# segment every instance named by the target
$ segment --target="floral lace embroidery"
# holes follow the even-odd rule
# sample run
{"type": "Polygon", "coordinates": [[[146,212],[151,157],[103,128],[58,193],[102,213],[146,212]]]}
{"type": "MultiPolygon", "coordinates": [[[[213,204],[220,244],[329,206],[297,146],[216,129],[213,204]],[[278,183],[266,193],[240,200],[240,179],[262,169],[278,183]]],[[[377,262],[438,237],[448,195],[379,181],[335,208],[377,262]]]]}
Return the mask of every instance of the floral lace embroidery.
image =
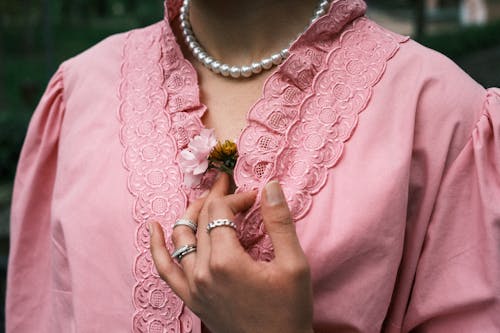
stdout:
{"type": "MultiPolygon", "coordinates": [[[[122,123],[120,139],[125,149],[123,162],[125,167],[129,172],[128,187],[134,198],[133,218],[137,222],[136,245],[138,252],[134,265],[134,274],[136,281],[133,298],[136,310],[133,321],[134,332],[149,333],[178,332],[191,332],[194,316],[184,307],[183,303],[159,277],[154,267],[149,249],[148,221],[159,221],[165,229],[166,239],[170,239],[171,227],[174,221],[184,212],[187,201],[186,191],[182,187],[182,176],[176,163],[177,152],[186,146],[190,137],[199,132],[202,126],[200,118],[205,109],[198,102],[197,90],[192,88],[197,86],[196,78],[188,68],[190,65],[184,60],[171,35],[166,34],[163,30],[164,24],[158,24],[150,28],[129,33],[124,51],[125,56],[122,71],[122,83],[120,89],[121,105],[118,115],[122,123]],[[165,78],[163,66],[168,67],[169,76],[165,78]]],[[[171,251],[173,244],[168,244],[171,251]]]]}
{"type": "MultiPolygon", "coordinates": [[[[282,183],[295,221],[302,219],[311,207],[312,196],[326,184],[328,170],[340,159],[345,143],[353,133],[360,113],[366,108],[374,86],[382,76],[387,62],[397,51],[402,38],[383,29],[363,17],[367,5],[361,0],[338,0],[333,2],[329,14],[316,21],[291,47],[291,55],[266,82],[262,97],[248,113],[248,123],[239,140],[240,157],[235,170],[235,179],[240,191],[261,188],[269,179],[276,178],[282,183]],[[344,27],[354,20],[349,29],[344,27]]],[[[134,198],[133,217],[137,225],[135,244],[138,252],[133,271],[136,282],[133,295],[135,310],[132,331],[144,333],[175,332],[190,332],[197,319],[159,277],[154,267],[149,251],[148,221],[158,220],[165,229],[166,239],[170,239],[171,227],[177,217],[183,213],[189,198],[197,197],[197,192],[182,188],[182,176],[176,161],[177,154],[202,127],[201,118],[206,108],[200,102],[195,69],[184,59],[169,26],[161,23],[149,28],[130,32],[124,50],[119,117],[122,124],[120,139],[125,149],[122,163],[129,172],[128,187],[134,198]]],[[[254,259],[269,260],[274,256],[270,240],[265,235],[258,207],[254,207],[240,224],[239,237],[254,259]]],[[[180,2],[175,0],[165,2],[166,15],[171,18],[177,15],[180,2]]],[[[203,184],[208,187],[214,175],[209,175],[203,184]]]]}
{"type": "MultiPolygon", "coordinates": [[[[383,74],[388,60],[399,50],[399,44],[407,39],[387,31],[365,18],[356,19],[350,28],[346,29],[338,39],[331,36],[339,31],[334,30],[365,10],[364,1],[339,1],[332,4],[330,15],[322,18],[305,33],[304,40],[316,40],[315,36],[320,36],[319,49],[311,49],[299,41],[291,48],[292,56],[284,62],[279,71],[269,79],[264,88],[264,96],[249,113],[248,120],[249,124],[242,134],[239,141],[240,157],[235,173],[235,180],[240,190],[259,189],[271,179],[278,179],[282,184],[295,222],[302,219],[312,206],[312,196],[324,186],[327,180],[328,170],[334,166],[340,158],[346,141],[350,138],[357,124],[358,116],[367,106],[374,87],[383,74]]],[[[269,261],[272,257],[272,245],[264,231],[258,205],[250,211],[242,223],[239,232],[241,241],[254,257],[269,261]]]]}

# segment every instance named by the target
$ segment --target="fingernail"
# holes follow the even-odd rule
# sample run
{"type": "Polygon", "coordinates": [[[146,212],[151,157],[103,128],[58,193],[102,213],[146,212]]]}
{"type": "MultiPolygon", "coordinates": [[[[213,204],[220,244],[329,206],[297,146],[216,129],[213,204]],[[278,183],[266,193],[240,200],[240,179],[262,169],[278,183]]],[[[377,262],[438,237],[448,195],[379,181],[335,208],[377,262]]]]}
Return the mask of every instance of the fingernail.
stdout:
{"type": "Polygon", "coordinates": [[[199,198],[204,198],[208,196],[210,192],[210,190],[207,190],[201,194],[199,198]]]}
{"type": "Polygon", "coordinates": [[[149,222],[147,226],[149,231],[150,237],[154,236],[153,235],[153,226],[151,222],[149,222]]]}
{"type": "Polygon", "coordinates": [[[270,205],[278,205],[282,204],[285,200],[285,198],[283,192],[279,183],[277,180],[273,180],[266,184],[265,188],[265,192],[266,200],[270,205]]]}

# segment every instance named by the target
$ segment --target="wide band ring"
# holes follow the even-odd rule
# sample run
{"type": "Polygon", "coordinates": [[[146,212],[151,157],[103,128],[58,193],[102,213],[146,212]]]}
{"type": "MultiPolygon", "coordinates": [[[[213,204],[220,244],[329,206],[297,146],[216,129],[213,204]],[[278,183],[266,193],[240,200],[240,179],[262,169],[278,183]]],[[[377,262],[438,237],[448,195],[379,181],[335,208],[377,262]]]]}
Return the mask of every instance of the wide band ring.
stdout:
{"type": "Polygon", "coordinates": [[[171,257],[175,259],[180,263],[183,257],[184,257],[190,253],[195,252],[197,248],[198,247],[194,244],[187,244],[189,245],[185,245],[177,249],[172,253],[171,257]]]}
{"type": "Polygon", "coordinates": [[[216,219],[212,221],[207,225],[206,229],[208,233],[215,228],[220,227],[229,227],[234,229],[235,230],[237,229],[237,225],[232,221],[228,219],[216,219]]]}
{"type": "Polygon", "coordinates": [[[174,223],[173,228],[174,229],[179,226],[185,226],[189,227],[195,234],[197,231],[197,224],[192,221],[193,220],[185,219],[179,219],[174,223]]]}

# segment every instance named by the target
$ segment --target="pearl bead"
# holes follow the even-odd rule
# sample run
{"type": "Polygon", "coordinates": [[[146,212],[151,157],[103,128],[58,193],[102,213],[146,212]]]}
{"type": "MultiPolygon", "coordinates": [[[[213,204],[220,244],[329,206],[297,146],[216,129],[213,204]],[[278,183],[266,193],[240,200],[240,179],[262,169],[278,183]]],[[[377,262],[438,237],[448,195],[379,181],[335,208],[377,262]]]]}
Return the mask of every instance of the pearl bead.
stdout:
{"type": "Polygon", "coordinates": [[[279,65],[282,61],[281,54],[277,53],[278,54],[274,54],[271,56],[271,60],[274,65],[279,65]]]}
{"type": "Polygon", "coordinates": [[[261,66],[262,64],[263,69],[269,69],[273,66],[273,62],[271,58],[266,58],[261,61],[261,66]]]}
{"type": "Polygon", "coordinates": [[[198,56],[202,51],[201,47],[198,46],[196,47],[192,50],[193,55],[196,57],[198,57],[198,56]]]}
{"type": "Polygon", "coordinates": [[[214,60],[212,57],[208,56],[207,55],[203,62],[204,66],[208,68],[211,68],[211,64],[215,61],[214,60]]]}
{"type": "Polygon", "coordinates": [[[220,67],[220,73],[224,76],[226,77],[229,76],[229,71],[230,69],[228,65],[226,64],[222,64],[220,67]]]}
{"type": "MultiPolygon", "coordinates": [[[[182,32],[184,36],[192,37],[192,33],[191,29],[186,29],[188,28],[182,30],[184,31],[182,32]]],[[[193,41],[195,41],[194,39],[193,37],[193,41]]]]}
{"type": "Polygon", "coordinates": [[[252,68],[249,66],[242,66],[241,69],[241,74],[242,76],[247,78],[251,76],[252,74],[252,68]]]}
{"type": "Polygon", "coordinates": [[[285,59],[289,56],[289,49],[287,48],[285,49],[283,49],[280,53],[282,58],[285,59]]]}
{"type": "Polygon", "coordinates": [[[198,43],[198,42],[195,41],[191,42],[188,45],[189,49],[193,51],[195,51],[193,50],[200,46],[198,43]]]}
{"type": "Polygon", "coordinates": [[[322,1],[319,6],[321,8],[327,8],[329,5],[329,1],[325,1],[327,0],[323,1],[322,1]]]}
{"type": "Polygon", "coordinates": [[[184,20],[185,21],[181,21],[181,26],[182,30],[187,29],[191,29],[191,26],[189,22],[184,20]]]}
{"type": "Polygon", "coordinates": [[[325,10],[321,9],[320,9],[316,11],[314,15],[319,18],[319,17],[324,15],[325,14],[325,10]]]}
{"type": "Polygon", "coordinates": [[[251,66],[252,73],[257,74],[259,74],[263,69],[261,63],[252,63],[251,66]]]}
{"type": "Polygon", "coordinates": [[[199,58],[197,59],[201,62],[204,62],[207,57],[208,57],[207,53],[206,53],[202,51],[202,52],[199,53],[197,58],[199,58]]]}
{"type": "Polygon", "coordinates": [[[221,63],[215,60],[211,63],[210,67],[213,72],[219,74],[217,73],[221,73],[220,72],[221,63]]]}
{"type": "Polygon", "coordinates": [[[231,77],[235,78],[239,78],[241,76],[241,72],[240,68],[236,66],[232,66],[229,71],[229,72],[231,76],[231,77]]]}
{"type": "Polygon", "coordinates": [[[196,42],[195,38],[191,35],[187,35],[185,38],[185,41],[187,45],[188,45],[193,42],[196,42]]]}

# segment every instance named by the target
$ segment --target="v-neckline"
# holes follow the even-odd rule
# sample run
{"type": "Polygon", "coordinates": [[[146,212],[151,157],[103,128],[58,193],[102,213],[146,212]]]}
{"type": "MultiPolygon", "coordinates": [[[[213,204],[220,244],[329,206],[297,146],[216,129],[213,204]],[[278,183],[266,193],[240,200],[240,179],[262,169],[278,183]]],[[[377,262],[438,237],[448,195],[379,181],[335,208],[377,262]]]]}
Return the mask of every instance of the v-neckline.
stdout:
{"type": "MultiPolygon", "coordinates": [[[[266,94],[267,88],[271,81],[278,81],[283,76],[282,69],[289,60],[293,58],[298,45],[305,42],[306,36],[310,30],[314,29],[314,25],[318,24],[319,19],[311,24],[290,43],[289,50],[289,57],[280,64],[275,67],[264,81],[260,88],[260,92],[256,99],[246,111],[244,116],[245,120],[243,125],[236,138],[234,139],[238,147],[238,152],[240,157],[250,153],[243,148],[246,146],[241,144],[244,133],[250,129],[253,125],[250,119],[252,113],[259,104],[265,102],[267,98],[266,94]]],[[[196,99],[195,98],[196,109],[202,110],[197,115],[200,125],[200,131],[207,128],[202,119],[205,114],[208,110],[208,106],[202,100],[201,95],[200,76],[191,59],[187,58],[179,41],[178,37],[175,33],[172,27],[179,17],[175,16],[169,20],[166,25],[166,34],[169,34],[175,42],[175,46],[181,59],[190,73],[186,73],[193,78],[191,90],[195,93],[196,99]]],[[[238,183],[237,171],[240,170],[239,164],[241,160],[239,157],[234,170],[234,179],[237,189],[243,184],[238,183]]]]}
{"type": "MultiPolygon", "coordinates": [[[[294,125],[298,125],[302,103],[314,95],[313,85],[318,74],[325,69],[327,58],[337,43],[341,43],[341,33],[348,25],[365,13],[367,4],[361,0],[333,0],[326,14],[315,21],[291,43],[289,50],[290,56],[267,77],[261,89],[260,96],[246,112],[245,123],[237,139],[239,157],[232,176],[239,191],[259,190],[270,180],[278,176],[281,155],[286,149],[289,133],[294,125]]],[[[185,57],[172,27],[176,14],[167,12],[168,19],[164,25],[164,42],[162,48],[166,45],[173,49],[169,59],[172,63],[164,67],[164,76],[167,81],[170,75],[177,71],[175,80],[183,81],[174,92],[180,100],[187,96],[189,106],[184,105],[178,108],[174,106],[171,112],[190,113],[194,111],[200,126],[199,131],[206,127],[201,120],[208,107],[202,102],[198,74],[192,63],[185,57]]],[[[169,104],[166,108],[172,108],[169,104]]]]}
{"type": "MultiPolygon", "coordinates": [[[[179,41],[179,36],[175,33],[180,31],[177,29],[173,30],[172,25],[177,22],[178,16],[168,22],[167,29],[167,33],[174,37],[176,48],[178,49],[181,60],[185,62],[190,74],[194,79],[192,84],[196,94],[196,104],[204,111],[198,115],[203,130],[207,128],[202,119],[205,114],[209,109],[206,103],[202,101],[201,97],[202,93],[200,82],[200,76],[193,62],[197,60],[186,57],[185,46],[183,47],[179,41]]],[[[267,83],[274,77],[280,75],[281,68],[286,61],[286,59],[282,63],[269,70],[269,74],[259,89],[259,93],[248,109],[246,110],[244,115],[245,121],[237,137],[233,138],[234,142],[238,143],[240,142],[242,133],[250,126],[248,119],[250,114],[258,103],[266,99],[265,92],[267,83]]],[[[292,54],[292,50],[297,41],[303,36],[305,32],[303,32],[294,40],[290,44],[290,55],[292,54]]],[[[223,140],[230,138],[219,138],[223,140]]]]}

